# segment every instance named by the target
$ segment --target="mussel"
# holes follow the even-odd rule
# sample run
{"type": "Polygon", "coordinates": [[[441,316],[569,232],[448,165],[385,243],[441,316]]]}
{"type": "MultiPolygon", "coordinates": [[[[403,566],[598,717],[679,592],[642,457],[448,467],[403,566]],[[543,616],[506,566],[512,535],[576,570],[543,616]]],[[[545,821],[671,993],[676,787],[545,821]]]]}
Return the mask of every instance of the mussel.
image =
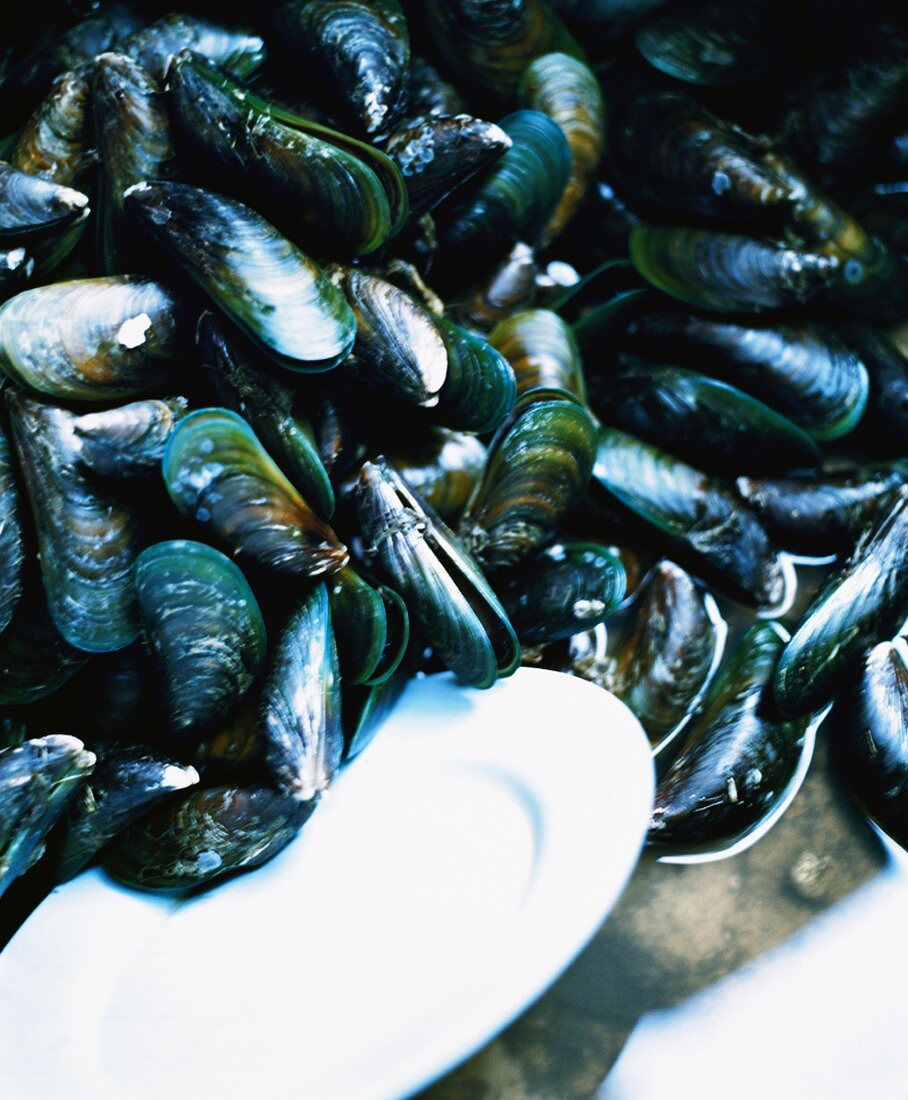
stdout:
{"type": "Polygon", "coordinates": [[[83,222],[89,213],[89,201],[86,195],[74,189],[19,170],[0,160],[0,247],[35,246],[46,246],[49,239],[59,238],[78,223],[83,222]]]}
{"type": "Polygon", "coordinates": [[[632,608],[630,625],[622,641],[605,664],[597,682],[621,698],[640,720],[657,754],[662,752],[686,723],[715,672],[723,653],[727,630],[711,594],[698,587],[685,571],[671,561],[663,560],[656,565],[636,595],[632,608]]]}
{"type": "Polygon", "coordinates": [[[63,186],[71,186],[87,165],[87,133],[89,86],[85,78],[77,72],[64,72],[57,78],[45,98],[20,132],[10,154],[10,164],[21,171],[44,178],[63,186]]]}
{"type": "Polygon", "coordinates": [[[20,495],[13,467],[10,443],[6,430],[0,425],[0,649],[2,649],[2,634],[10,624],[22,596],[24,568],[26,554],[21,515],[20,495]]]}
{"type": "Polygon", "coordinates": [[[266,55],[263,39],[256,34],[224,27],[199,16],[171,13],[132,34],[123,44],[122,50],[136,60],[158,82],[163,83],[172,58],[185,49],[192,50],[241,78],[250,77],[264,62],[266,55]]]}
{"type": "Polygon", "coordinates": [[[489,337],[489,343],[504,355],[513,368],[517,384],[517,393],[520,398],[534,391],[541,391],[575,400],[582,404],[586,401],[586,389],[580,352],[570,327],[559,315],[549,310],[536,309],[513,313],[494,328],[489,337]]]}
{"type": "Polygon", "coordinates": [[[166,445],[177,423],[187,413],[188,401],[181,397],[131,402],[126,405],[79,416],[73,424],[73,431],[80,441],[79,462],[102,477],[124,477],[158,474],[166,445]]]}
{"type": "Polygon", "coordinates": [[[786,720],[775,710],[769,685],[787,634],[777,623],[754,624],[744,635],[713,682],[687,730],[681,749],[657,787],[648,837],[649,843],[678,845],[731,840],[751,830],[779,804],[796,772],[806,732],[806,720],[786,720]]]}
{"type": "Polygon", "coordinates": [[[449,428],[482,433],[495,431],[513,410],[517,389],[515,375],[506,358],[489,342],[445,317],[440,317],[437,322],[447,355],[447,374],[438,395],[438,403],[434,410],[434,419],[449,428]]]}
{"type": "Polygon", "coordinates": [[[251,209],[231,199],[183,184],[160,181],[133,185],[126,194],[126,205],[154,240],[188,272],[220,310],[280,365],[292,371],[323,371],[337,365],[352,349],[356,328],[355,318],[341,295],[315,263],[251,209]]]}
{"type": "Polygon", "coordinates": [[[179,510],[204,525],[208,525],[233,553],[283,573],[313,577],[341,569],[349,559],[345,548],[328,525],[317,516],[265,451],[256,436],[243,419],[229,410],[213,408],[194,411],[180,422],[170,437],[163,460],[163,477],[171,498],[179,510]]]}
{"type": "Polygon", "coordinates": [[[85,476],[78,463],[79,442],[74,432],[75,415],[58,408],[46,405],[14,391],[7,391],[6,398],[14,440],[34,518],[42,577],[52,620],[64,639],[74,647],[89,652],[107,652],[123,648],[137,637],[138,627],[132,569],[139,547],[135,512],[131,506],[85,476]]]}
{"type": "Polygon", "coordinates": [[[0,306],[0,369],[19,384],[48,397],[72,401],[106,402],[154,390],[168,379],[188,345],[183,306],[170,289],[153,280],[132,276],[110,276],[61,282],[24,291],[0,306]]]}
{"type": "Polygon", "coordinates": [[[855,795],[871,818],[903,847],[908,845],[908,644],[903,637],[877,644],[864,658],[857,678],[845,691],[835,705],[829,720],[831,754],[843,782],[855,795]]]}
{"type": "Polygon", "coordinates": [[[365,544],[364,549],[390,583],[403,597],[413,622],[418,626],[439,658],[465,682],[480,688],[488,688],[499,678],[514,673],[520,659],[519,644],[505,612],[482,573],[441,520],[425,507],[394,469],[382,460],[363,464],[356,492],[357,508],[365,544]]]}
{"type": "Polygon", "coordinates": [[[272,656],[260,703],[260,721],[263,731],[266,762],[273,780],[281,791],[301,802],[314,802],[327,787],[340,764],[343,748],[341,727],[340,672],[331,619],[331,610],[325,584],[313,588],[291,613],[272,656]]]}
{"type": "Polygon", "coordinates": [[[545,542],[580,496],[590,479],[596,448],[596,428],[589,413],[573,400],[539,400],[518,406],[511,418],[501,427],[491,443],[483,472],[467,505],[459,529],[468,549],[484,564],[494,568],[517,564],[545,542]]]}
{"type": "Polygon", "coordinates": [[[678,460],[671,455],[616,428],[607,427],[600,431],[592,484],[596,496],[604,500],[607,509],[620,504],[629,517],[645,522],[666,548],[696,574],[714,582],[734,598],[756,607],[763,614],[776,614],[788,607],[794,595],[793,570],[776,552],[756,515],[720,481],[678,460]]]}
{"type": "Polygon", "coordinates": [[[481,473],[486,457],[486,447],[473,435],[439,428],[433,430],[424,438],[387,453],[388,461],[397,468],[413,491],[447,523],[456,521],[463,509],[481,473]]]}
{"type": "Polygon", "coordinates": [[[817,710],[830,701],[845,675],[849,674],[868,648],[895,635],[908,616],[908,488],[903,487],[891,509],[881,513],[877,523],[866,530],[847,562],[828,578],[782,653],[775,676],[775,697],[782,712],[796,717],[817,710]]]}

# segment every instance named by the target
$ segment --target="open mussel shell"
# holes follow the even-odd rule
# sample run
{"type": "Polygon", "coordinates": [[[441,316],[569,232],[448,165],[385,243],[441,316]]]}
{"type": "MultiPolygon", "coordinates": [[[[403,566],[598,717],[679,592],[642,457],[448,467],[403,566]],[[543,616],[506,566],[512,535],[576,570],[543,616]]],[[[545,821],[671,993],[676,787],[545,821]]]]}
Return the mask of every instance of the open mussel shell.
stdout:
{"type": "Polygon", "coordinates": [[[570,327],[558,314],[550,310],[536,309],[515,313],[498,323],[489,336],[489,341],[509,362],[514,372],[518,397],[523,399],[529,392],[542,390],[584,403],[587,397],[582,363],[578,346],[570,327]]]}
{"type": "Polygon", "coordinates": [[[677,221],[705,221],[728,226],[753,226],[755,230],[780,231],[788,220],[794,201],[790,186],[765,162],[762,147],[744,132],[721,121],[686,93],[645,86],[631,89],[617,88],[611,116],[609,174],[622,193],[633,197],[634,209],[658,218],[669,217],[677,221]]]}
{"type": "Polygon", "coordinates": [[[609,508],[616,504],[626,509],[629,517],[644,522],[663,543],[667,551],[698,575],[714,583],[732,597],[757,608],[762,615],[779,614],[789,606],[795,592],[792,566],[777,554],[757,516],[719,479],[709,476],[656,447],[609,426],[600,432],[592,483],[595,496],[609,508]]]}
{"type": "Polygon", "coordinates": [[[317,585],[290,614],[271,659],[259,706],[259,719],[262,731],[266,764],[273,779],[281,791],[302,802],[315,801],[328,786],[340,763],[343,747],[341,723],[340,671],[332,623],[332,612],[325,585],[317,585]]]}
{"type": "Polygon", "coordinates": [[[60,240],[71,227],[85,220],[89,212],[89,201],[86,195],[76,190],[19,170],[0,160],[0,246],[8,248],[21,245],[46,247],[50,239],[60,240]]]}
{"type": "Polygon", "coordinates": [[[45,837],[95,763],[95,754],[85,751],[82,742],[70,736],[55,735],[25,741],[22,745],[0,751],[0,895],[43,854],[45,837]]]}
{"type": "Polygon", "coordinates": [[[136,242],[136,227],[126,222],[124,214],[124,193],[129,187],[146,180],[173,179],[177,173],[176,151],[171,136],[165,101],[160,85],[135,61],[123,54],[105,53],[95,59],[92,86],[95,134],[102,165],[101,196],[101,214],[98,224],[99,249],[107,270],[113,272],[122,270],[124,264],[142,260],[142,242],[136,242]]]}
{"type": "Polygon", "coordinates": [[[504,356],[486,340],[442,316],[436,322],[447,353],[447,374],[439,394],[438,404],[434,410],[434,419],[445,426],[463,431],[482,433],[495,431],[513,410],[517,390],[514,372],[504,356]]]}
{"type": "Polygon", "coordinates": [[[557,543],[528,560],[498,583],[497,591],[523,646],[546,644],[590,629],[607,618],[623,601],[626,589],[626,577],[620,560],[605,547],[594,543],[557,543]]]}
{"type": "Polygon", "coordinates": [[[550,117],[562,130],[570,148],[571,164],[568,182],[543,235],[544,242],[549,243],[557,237],[577,211],[594,179],[605,145],[605,109],[601,89],[595,74],[584,62],[568,54],[558,52],[537,57],[524,71],[519,88],[519,102],[522,107],[538,110],[550,117]]]}
{"type": "Polygon", "coordinates": [[[238,567],[220,552],[203,544],[180,539],[156,544],[140,553],[136,563],[136,586],[143,633],[158,668],[163,686],[164,711],[171,729],[181,738],[212,727],[239,705],[263,665],[267,642],[264,622],[253,593],[238,567]]]}
{"type": "Polygon", "coordinates": [[[584,490],[591,474],[596,448],[596,429],[590,414],[573,400],[538,400],[518,407],[511,419],[501,427],[489,447],[485,468],[461,519],[460,531],[467,547],[482,564],[497,568],[518,564],[546,541],[584,490]]]}
{"type": "Polygon", "coordinates": [[[690,305],[721,313],[748,313],[804,306],[835,284],[841,264],[836,257],[784,246],[773,242],[732,233],[714,232],[705,229],[641,224],[631,230],[629,241],[631,259],[639,272],[659,290],[690,305]]]}
{"type": "Polygon", "coordinates": [[[908,847],[908,644],[903,636],[891,641],[881,642],[865,656],[857,678],[838,699],[831,713],[828,725],[832,758],[844,784],[851,790],[871,818],[903,847],[908,847]]]}
{"type": "Polygon", "coordinates": [[[369,680],[375,671],[384,650],[387,637],[387,622],[385,604],[378,590],[361,577],[350,565],[331,576],[329,583],[329,592],[332,624],[339,657],[341,674],[345,684],[360,684],[369,680]]]}
{"type": "Polygon", "coordinates": [[[68,401],[110,401],[157,389],[170,377],[182,352],[188,350],[183,307],[171,291],[158,282],[136,276],[121,275],[68,281],[25,290],[0,306],[0,369],[12,379],[32,391],[68,401]]]}
{"type": "Polygon", "coordinates": [[[107,652],[123,648],[136,638],[138,630],[132,570],[138,550],[137,522],[132,507],[86,477],[78,466],[79,444],[74,432],[75,415],[58,408],[43,404],[14,391],[7,391],[6,399],[14,439],[36,529],[41,571],[51,617],[62,636],[74,647],[89,652],[107,652]]]}
{"type": "Polygon", "coordinates": [[[188,402],[182,397],[137,401],[121,406],[79,416],[73,424],[73,430],[80,441],[79,462],[101,476],[120,478],[155,474],[159,472],[166,445],[177,423],[187,414],[188,402]]]}
{"type": "Polygon", "coordinates": [[[462,282],[474,281],[483,268],[502,258],[519,240],[534,244],[551,218],[567,183],[571,161],[570,148],[558,125],[538,110],[520,110],[507,116],[499,123],[511,140],[511,147],[476,184],[457,194],[437,211],[437,227],[440,253],[446,269],[462,282]]]}
{"type": "Polygon", "coordinates": [[[0,424],[0,590],[0,649],[2,649],[2,632],[7,629],[19,604],[22,595],[25,558],[25,546],[20,511],[20,493],[13,467],[10,443],[6,429],[0,424]]]}
{"type": "Polygon", "coordinates": [[[197,345],[203,368],[208,372],[222,405],[242,415],[262,441],[266,449],[276,460],[291,482],[322,517],[331,518],[335,505],[334,490],[322,460],[312,426],[296,411],[293,391],[246,360],[236,343],[229,340],[212,314],[206,311],[200,319],[197,329],[197,345]]]}
{"type": "Polygon", "coordinates": [[[366,549],[389,584],[402,596],[411,617],[439,658],[465,682],[480,688],[488,688],[500,677],[513,674],[520,660],[519,644],[505,612],[482,573],[442,521],[424,506],[394,469],[381,460],[363,464],[356,493],[358,512],[366,549]]]}
{"type": "MultiPolygon", "coordinates": [[[[667,308],[643,311],[629,321],[624,345],[628,350],[659,358],[664,362],[678,363],[717,377],[776,409],[819,441],[831,441],[852,432],[865,413],[869,389],[868,371],[862,357],[828,326],[812,323],[783,323],[760,325],[667,308]]],[[[908,372],[904,389],[908,395],[908,372]]]]}
{"type": "Polygon", "coordinates": [[[711,595],[696,584],[684,570],[672,562],[663,560],[655,566],[635,597],[628,629],[598,682],[619,697],[635,714],[643,726],[656,754],[660,753],[673,739],[686,722],[716,670],[724,650],[727,628],[711,595]]]}
{"type": "Polygon", "coordinates": [[[799,474],[777,479],[738,478],[736,485],[739,493],[758,514],[777,545],[788,551],[812,557],[851,552],[862,531],[893,504],[901,487],[908,481],[908,465],[894,463],[889,465],[867,464],[828,473],[799,474]]]}
{"type": "Polygon", "coordinates": [[[184,49],[190,49],[241,78],[249,77],[263,64],[266,55],[263,39],[258,35],[244,31],[226,28],[197,15],[169,14],[131,35],[122,46],[123,51],[133,58],[159,83],[163,83],[171,60],[184,49]]]}
{"type": "Polygon", "coordinates": [[[407,21],[397,0],[289,0],[281,12],[281,25],[292,46],[302,50],[330,83],[335,96],[365,134],[372,138],[387,133],[398,119],[404,105],[410,49],[407,21]]]}
{"type": "Polygon", "coordinates": [[[781,656],[775,678],[775,697],[782,712],[795,716],[818,710],[834,696],[843,679],[852,671],[865,651],[878,642],[891,638],[908,618],[908,488],[902,488],[892,508],[881,514],[877,523],[866,530],[846,564],[827,579],[781,656]]]}
{"type": "Polygon", "coordinates": [[[179,422],[168,443],[163,460],[163,474],[168,493],[180,512],[209,527],[235,554],[283,573],[313,577],[342,568],[347,563],[347,552],[330,527],[319,518],[269,456],[242,417],[226,409],[209,408],[195,411],[179,422]]]}
{"type": "Polygon", "coordinates": [[[751,83],[779,65],[779,53],[785,49],[787,36],[777,33],[778,23],[786,17],[782,6],[774,0],[757,0],[745,5],[729,5],[720,0],[696,0],[658,13],[636,31],[635,45],[646,60],[657,69],[673,78],[697,85],[727,87],[751,83]]]}
{"type": "Polygon", "coordinates": [[[651,844],[685,845],[728,841],[750,831],[777,808],[797,770],[806,733],[807,720],[786,720],[775,710],[769,687],[775,666],[787,636],[782,628],[772,622],[755,624],[743,636],[707,692],[700,707],[688,727],[680,751],[657,786],[648,839],[651,844]]]}
{"type": "Polygon", "coordinates": [[[679,456],[704,471],[726,476],[729,469],[745,473],[770,475],[819,466],[821,459],[819,448],[808,434],[765,404],[725,383],[685,369],[668,366],[627,367],[596,379],[592,406],[601,419],[679,456]]]}
{"type": "MultiPolygon", "coordinates": [[[[198,158],[200,173],[214,185],[250,203],[298,243],[320,254],[357,255],[372,252],[386,241],[392,230],[392,211],[384,184],[367,160],[329,140],[332,132],[302,125],[294,126],[274,115],[270,104],[247,91],[240,83],[193,53],[183,52],[170,65],[166,91],[183,146],[198,158]]],[[[384,155],[373,149],[368,158],[373,163],[384,155]]]]}
{"type": "Polygon", "coordinates": [[[438,326],[428,309],[394,283],[354,268],[344,268],[337,274],[338,282],[356,318],[356,337],[353,349],[357,362],[353,369],[375,386],[408,403],[428,407],[436,405],[448,371],[448,355],[438,326]]]}
{"type": "Polygon", "coordinates": [[[545,54],[559,52],[582,58],[582,50],[554,12],[543,0],[513,0],[504,7],[475,0],[431,0],[426,4],[428,27],[436,49],[442,54],[449,69],[457,75],[459,86],[510,101],[516,93],[525,70],[533,60],[545,54]]]}
{"type": "Polygon", "coordinates": [[[127,193],[126,206],[158,244],[179,263],[229,318],[277,363],[291,371],[325,371],[337,365],[352,349],[356,328],[354,316],[341,295],[315,263],[250,208],[231,199],[183,184],[161,181],[134,185],[127,193]]]}
{"type": "Polygon", "coordinates": [[[0,635],[0,706],[17,706],[29,704],[50,695],[72,678],[88,660],[88,654],[71,646],[62,636],[51,618],[43,586],[39,576],[32,574],[27,577],[24,592],[12,620],[0,635]]]}
{"type": "Polygon", "coordinates": [[[473,435],[435,427],[425,436],[387,453],[386,458],[403,476],[408,485],[432,510],[448,523],[456,521],[463,509],[481,473],[486,457],[486,446],[473,435]]]}
{"type": "Polygon", "coordinates": [[[291,841],[311,813],[313,806],[263,786],[242,787],[223,786],[192,789],[180,799],[171,799],[127,829],[104,864],[110,874],[124,884],[144,890],[183,890],[203,885],[227,874],[253,869],[271,859],[291,841]]]}
{"type": "Polygon", "coordinates": [[[501,127],[493,123],[464,114],[451,116],[432,115],[412,120],[403,129],[395,131],[385,146],[386,151],[399,167],[404,177],[409,195],[411,212],[417,215],[431,209],[469,178],[495,161],[511,147],[512,141],[501,127]]]}
{"type": "Polygon", "coordinates": [[[12,147],[9,158],[10,164],[18,170],[42,177],[62,186],[71,186],[87,165],[87,133],[89,88],[87,80],[79,73],[70,71],[62,74],[56,79],[47,95],[26,123],[12,147]]]}
{"type": "Polygon", "coordinates": [[[99,745],[97,766],[69,803],[66,812],[48,846],[48,856],[53,863],[56,881],[61,883],[70,880],[87,866],[109,842],[161,800],[198,783],[199,775],[194,767],[180,763],[138,744],[99,745]]]}

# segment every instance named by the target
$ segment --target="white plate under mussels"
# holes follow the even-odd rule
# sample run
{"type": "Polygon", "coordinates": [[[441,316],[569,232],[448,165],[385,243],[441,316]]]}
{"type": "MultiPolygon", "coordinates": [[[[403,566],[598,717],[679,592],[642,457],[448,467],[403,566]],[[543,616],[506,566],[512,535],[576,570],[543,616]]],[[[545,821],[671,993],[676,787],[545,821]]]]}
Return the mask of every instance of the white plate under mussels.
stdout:
{"type": "Polygon", "coordinates": [[[0,1095],[11,1100],[296,1097],[318,1100],[376,1100],[407,1095],[460,1061],[508,1023],[549,985],[587,942],[620,894],[639,853],[651,804],[653,779],[647,740],[636,720],[617,699],[589,683],[544,670],[524,669],[486,693],[469,691],[445,674],[414,681],[378,738],[341,777],[297,840],[268,866],[185,902],[126,891],[93,870],[57,891],[38,908],[0,956],[0,1095]]]}

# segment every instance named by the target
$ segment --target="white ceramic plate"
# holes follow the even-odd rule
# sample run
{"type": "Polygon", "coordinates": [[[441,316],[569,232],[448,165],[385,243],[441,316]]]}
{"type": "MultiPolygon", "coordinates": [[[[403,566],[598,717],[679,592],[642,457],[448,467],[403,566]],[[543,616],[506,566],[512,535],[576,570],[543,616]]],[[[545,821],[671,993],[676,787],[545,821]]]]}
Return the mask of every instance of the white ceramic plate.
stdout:
{"type": "Polygon", "coordinates": [[[117,889],[95,870],[49,897],[0,955],[0,1095],[15,1100],[189,1097],[304,1097],[313,1100],[375,1100],[406,1095],[443,1073],[500,1030],[549,985],[587,942],[619,895],[639,853],[651,804],[652,771],[646,739],[633,716],[618,700],[590,684],[549,671],[524,669],[486,693],[465,690],[446,675],[415,681],[375,742],[342,774],[297,841],[269,865],[186,903],[117,889]]]}

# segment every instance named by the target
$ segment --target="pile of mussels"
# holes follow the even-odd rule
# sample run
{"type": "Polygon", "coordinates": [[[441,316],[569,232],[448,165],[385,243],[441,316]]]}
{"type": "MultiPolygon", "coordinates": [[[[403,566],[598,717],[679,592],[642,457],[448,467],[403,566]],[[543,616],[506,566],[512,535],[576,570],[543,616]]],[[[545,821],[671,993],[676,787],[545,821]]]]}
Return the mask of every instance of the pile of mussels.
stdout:
{"type": "Polygon", "coordinates": [[[585,677],[623,698],[650,735],[660,774],[649,841],[674,848],[721,843],[748,833],[780,805],[819,717],[845,780],[871,817],[904,844],[908,836],[908,506],[908,368],[896,328],[908,315],[908,20],[903,3],[842,1],[604,0],[304,0],[169,13],[148,2],[49,0],[38,19],[8,12],[0,38],[0,364],[4,377],[0,460],[0,892],[27,869],[52,886],[99,858],[116,879],[144,889],[188,888],[268,860],[297,834],[341,765],[365,748],[411,676],[446,666],[466,684],[485,689],[526,662],[585,677]],[[830,564],[824,585],[796,615],[796,570],[814,558],[830,564]],[[726,648],[725,613],[751,621],[726,648]]]}

